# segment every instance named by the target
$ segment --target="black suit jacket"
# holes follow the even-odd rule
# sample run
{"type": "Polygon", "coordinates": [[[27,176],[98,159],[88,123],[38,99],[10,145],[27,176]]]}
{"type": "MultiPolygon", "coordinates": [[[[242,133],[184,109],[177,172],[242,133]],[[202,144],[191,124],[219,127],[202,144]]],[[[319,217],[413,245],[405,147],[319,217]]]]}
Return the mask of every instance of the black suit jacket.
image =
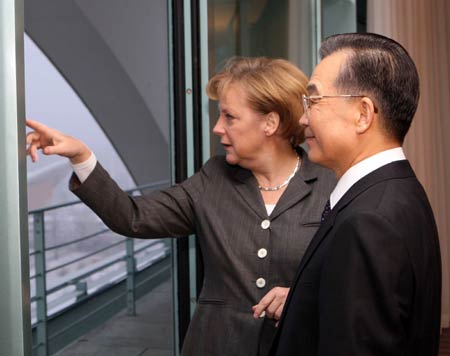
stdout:
{"type": "Polygon", "coordinates": [[[360,180],[347,192],[333,209],[314,237],[301,262],[285,306],[270,354],[280,356],[292,355],[307,356],[401,356],[437,356],[439,347],[441,291],[441,269],[438,236],[433,214],[425,193],[407,161],[399,161],[383,166],[360,180]]]}

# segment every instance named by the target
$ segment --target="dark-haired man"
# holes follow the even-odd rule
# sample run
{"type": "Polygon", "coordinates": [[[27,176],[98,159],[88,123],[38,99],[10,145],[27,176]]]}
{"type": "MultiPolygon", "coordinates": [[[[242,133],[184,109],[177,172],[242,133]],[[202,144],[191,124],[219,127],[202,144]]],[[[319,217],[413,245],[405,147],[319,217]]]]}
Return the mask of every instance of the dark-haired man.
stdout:
{"type": "Polygon", "coordinates": [[[433,215],[425,193],[404,155],[401,147],[417,107],[419,95],[419,79],[414,63],[404,48],[393,40],[374,34],[342,34],[325,39],[321,47],[321,61],[315,69],[308,86],[309,94],[303,98],[305,110],[300,122],[306,126],[305,132],[311,160],[333,170],[339,181],[330,198],[330,211],[312,241],[302,260],[285,306],[271,353],[278,356],[294,355],[305,356],[433,356],[438,354],[440,326],[441,270],[438,237],[433,215]]]}

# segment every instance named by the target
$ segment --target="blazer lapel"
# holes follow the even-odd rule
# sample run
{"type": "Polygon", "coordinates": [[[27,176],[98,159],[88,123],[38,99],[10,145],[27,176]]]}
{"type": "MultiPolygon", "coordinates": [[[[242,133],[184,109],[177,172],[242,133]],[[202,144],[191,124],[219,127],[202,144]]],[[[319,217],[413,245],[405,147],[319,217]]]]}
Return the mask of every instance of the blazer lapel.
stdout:
{"type": "Polygon", "coordinates": [[[234,186],[243,199],[248,205],[260,218],[265,219],[267,218],[267,212],[265,208],[264,202],[260,193],[257,186],[257,182],[251,171],[250,171],[238,166],[235,167],[236,170],[234,176],[238,183],[234,186]]]}
{"type": "Polygon", "coordinates": [[[309,183],[317,179],[318,175],[318,167],[310,162],[305,152],[300,147],[297,151],[302,161],[300,169],[290,182],[285,191],[280,198],[276,205],[274,210],[270,216],[272,220],[296,204],[310,194],[312,189],[309,183]]]}
{"type": "Polygon", "coordinates": [[[325,221],[320,227],[317,231],[310,243],[301,261],[295,278],[293,283],[296,283],[302,272],[315,252],[322,242],[332,228],[334,224],[335,218],[338,210],[333,209],[328,217],[325,221]]]}
{"type": "MultiPolygon", "coordinates": [[[[302,164],[298,173],[293,178],[285,191],[277,203],[274,210],[270,216],[270,219],[274,219],[288,209],[303,199],[311,193],[311,188],[308,183],[316,179],[318,175],[318,168],[310,162],[306,154],[300,147],[297,151],[301,158],[302,164]]],[[[257,182],[251,171],[235,165],[234,177],[238,182],[235,187],[243,199],[254,212],[260,217],[264,219],[268,217],[262,197],[257,187],[257,182]]]]}

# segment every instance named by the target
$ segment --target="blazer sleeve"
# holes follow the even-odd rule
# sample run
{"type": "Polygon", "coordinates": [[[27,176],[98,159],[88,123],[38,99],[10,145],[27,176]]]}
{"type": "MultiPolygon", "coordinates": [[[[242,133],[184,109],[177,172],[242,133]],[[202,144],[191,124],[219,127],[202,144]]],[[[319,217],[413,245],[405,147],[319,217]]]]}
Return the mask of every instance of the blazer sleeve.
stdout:
{"type": "Polygon", "coordinates": [[[319,293],[319,356],[382,356],[402,354],[405,346],[409,312],[412,306],[413,286],[412,268],[406,247],[396,227],[375,211],[354,214],[336,227],[334,239],[324,262],[319,293]]]}
{"type": "Polygon", "coordinates": [[[74,173],[69,182],[69,188],[76,195],[99,216],[108,227],[115,232],[126,236],[144,238],[176,237],[185,236],[195,232],[195,205],[199,200],[208,180],[207,173],[203,169],[184,182],[164,190],[145,195],[133,197],[124,192],[110,176],[98,161],[96,167],[82,185],[74,173]]]}

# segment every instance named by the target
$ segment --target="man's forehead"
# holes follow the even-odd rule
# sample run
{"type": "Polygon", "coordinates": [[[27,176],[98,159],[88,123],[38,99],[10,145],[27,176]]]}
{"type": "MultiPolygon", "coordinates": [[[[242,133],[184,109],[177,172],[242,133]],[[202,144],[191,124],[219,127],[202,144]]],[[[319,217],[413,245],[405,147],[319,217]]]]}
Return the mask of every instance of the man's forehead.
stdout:
{"type": "Polygon", "coordinates": [[[313,72],[310,80],[307,86],[307,90],[309,94],[316,94],[321,93],[322,90],[328,90],[334,88],[334,84],[335,80],[340,72],[342,67],[345,63],[348,53],[349,52],[339,51],[334,53],[333,53],[323,59],[316,67],[313,72]]]}

